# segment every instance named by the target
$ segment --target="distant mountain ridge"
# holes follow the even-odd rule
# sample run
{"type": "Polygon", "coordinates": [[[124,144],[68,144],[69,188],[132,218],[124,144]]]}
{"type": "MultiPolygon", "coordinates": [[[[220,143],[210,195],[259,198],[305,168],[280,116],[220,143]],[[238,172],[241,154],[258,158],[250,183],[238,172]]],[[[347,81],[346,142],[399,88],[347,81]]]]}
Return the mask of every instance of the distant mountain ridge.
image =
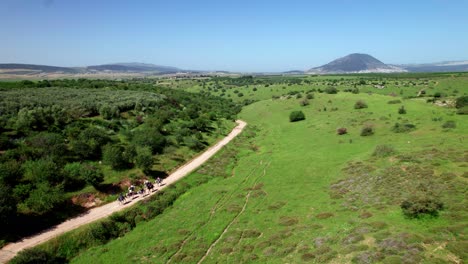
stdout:
{"type": "MultiPolygon", "coordinates": [[[[198,71],[180,69],[176,67],[166,66],[144,63],[130,62],[132,63],[117,63],[87,66],[83,67],[66,67],[43,65],[12,63],[8,63],[0,64],[0,77],[7,78],[28,77],[47,77],[53,74],[57,75],[77,75],[77,77],[95,76],[97,74],[112,74],[110,76],[114,76],[114,74],[146,76],[147,75],[174,74],[184,73],[187,74],[247,74],[219,70],[207,71],[196,70],[198,71]]],[[[359,73],[384,73],[407,72],[468,72],[468,60],[462,61],[450,61],[420,64],[386,64],[368,54],[354,53],[341,58],[339,58],[327,64],[304,71],[298,70],[292,70],[279,73],[268,72],[258,72],[257,75],[268,74],[280,74],[291,75],[314,74],[336,74],[359,73]]]]}
{"type": "Polygon", "coordinates": [[[405,72],[406,70],[402,68],[395,66],[388,65],[373,57],[371,55],[359,53],[354,53],[348,55],[344,57],[339,58],[319,67],[312,68],[307,71],[308,73],[325,74],[355,73],[363,73],[380,72],[384,73],[401,72],[405,72]]]}
{"type": "Polygon", "coordinates": [[[468,61],[464,60],[466,61],[449,61],[432,63],[418,64],[410,64],[396,65],[399,67],[403,68],[409,72],[468,72],[468,61]]]}
{"type": "Polygon", "coordinates": [[[138,63],[116,63],[114,64],[109,64],[90,66],[86,67],[87,70],[107,71],[126,72],[152,72],[171,73],[180,72],[181,70],[175,67],[155,65],[154,64],[138,63]]]}
{"type": "Polygon", "coordinates": [[[59,72],[70,73],[74,73],[78,71],[75,68],[67,67],[49,66],[45,65],[25,64],[11,63],[7,63],[5,64],[0,64],[0,69],[3,70],[21,70],[40,71],[46,73],[59,72]]]}
{"type": "Polygon", "coordinates": [[[42,74],[55,73],[63,73],[70,74],[87,73],[104,72],[127,73],[174,73],[183,72],[183,70],[175,67],[155,65],[154,64],[136,63],[121,63],[98,65],[82,67],[62,67],[42,65],[28,64],[7,63],[5,64],[0,64],[0,69],[11,74],[23,74],[27,73],[32,74],[44,73],[42,74]]]}

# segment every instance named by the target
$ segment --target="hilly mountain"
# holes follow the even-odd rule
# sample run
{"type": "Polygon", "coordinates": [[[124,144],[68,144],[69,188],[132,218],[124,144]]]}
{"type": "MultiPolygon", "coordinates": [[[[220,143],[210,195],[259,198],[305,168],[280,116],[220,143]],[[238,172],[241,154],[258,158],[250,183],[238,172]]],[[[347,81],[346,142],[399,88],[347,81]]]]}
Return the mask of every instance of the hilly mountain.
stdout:
{"type": "Polygon", "coordinates": [[[307,71],[308,73],[323,74],[330,74],[353,73],[365,73],[378,72],[382,73],[401,72],[407,71],[399,67],[395,66],[388,65],[373,57],[367,54],[354,53],[335,60],[327,64],[323,65],[319,67],[313,68],[307,71]]]}
{"type": "Polygon", "coordinates": [[[124,72],[147,72],[168,73],[172,73],[181,72],[181,70],[175,67],[163,66],[156,65],[152,64],[140,63],[117,63],[113,64],[110,64],[90,66],[86,67],[87,70],[92,71],[101,71],[124,72]]]}
{"type": "Polygon", "coordinates": [[[7,63],[5,64],[0,64],[0,70],[2,70],[12,72],[18,72],[16,71],[26,72],[30,71],[31,72],[52,73],[58,72],[63,73],[77,73],[79,70],[75,68],[67,67],[48,66],[44,65],[25,64],[7,63]]]}
{"type": "Polygon", "coordinates": [[[0,64],[0,74],[19,75],[26,75],[31,76],[35,75],[56,74],[82,74],[115,73],[130,73],[153,74],[164,74],[186,72],[175,67],[163,66],[141,63],[120,63],[100,65],[81,67],[60,67],[43,65],[23,64],[18,64],[8,63],[6,64],[0,64]]]}
{"type": "Polygon", "coordinates": [[[399,67],[403,68],[409,72],[468,72],[468,61],[449,61],[445,62],[432,63],[422,64],[416,64],[396,65],[399,67]]]}

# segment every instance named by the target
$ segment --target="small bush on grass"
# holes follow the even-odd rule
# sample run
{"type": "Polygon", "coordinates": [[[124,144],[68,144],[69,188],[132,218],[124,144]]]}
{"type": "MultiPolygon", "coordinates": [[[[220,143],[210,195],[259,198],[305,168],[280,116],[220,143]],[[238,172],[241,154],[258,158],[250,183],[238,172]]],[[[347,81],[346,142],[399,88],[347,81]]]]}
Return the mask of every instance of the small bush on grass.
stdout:
{"type": "Polygon", "coordinates": [[[451,128],[456,128],[456,124],[455,121],[446,121],[443,125],[442,123],[442,128],[448,129],[451,128]]]}
{"type": "Polygon", "coordinates": [[[378,157],[387,157],[392,155],[396,153],[395,149],[390,145],[377,145],[372,155],[378,157]]]}
{"type": "Polygon", "coordinates": [[[415,125],[408,123],[401,124],[396,122],[392,129],[395,133],[402,133],[409,132],[415,129],[416,127],[415,125]]]}
{"type": "Polygon", "coordinates": [[[390,104],[400,104],[402,101],[398,99],[394,99],[396,100],[391,100],[386,103],[390,104]]]}
{"type": "Polygon", "coordinates": [[[299,102],[301,106],[305,106],[309,105],[309,101],[305,98],[305,99],[299,101],[301,102],[299,102]]]}
{"type": "Polygon", "coordinates": [[[437,198],[426,193],[415,193],[402,202],[400,206],[402,210],[404,215],[410,218],[418,218],[423,215],[438,216],[439,211],[443,209],[443,203],[437,198]]]}
{"type": "Polygon", "coordinates": [[[327,87],[324,91],[326,92],[324,93],[331,94],[337,94],[338,92],[337,88],[333,87],[334,86],[331,86],[327,87]]]}
{"type": "Polygon", "coordinates": [[[457,114],[462,115],[468,115],[468,106],[464,106],[466,107],[459,108],[457,111],[457,114]]]}
{"type": "Polygon", "coordinates": [[[360,134],[362,136],[370,136],[374,134],[374,128],[372,126],[366,125],[368,126],[363,127],[360,134]]]}
{"type": "Polygon", "coordinates": [[[407,113],[405,108],[406,107],[402,106],[398,109],[398,114],[406,114],[407,113]]]}
{"type": "Polygon", "coordinates": [[[294,122],[298,121],[305,120],[305,116],[303,112],[301,111],[294,111],[292,112],[291,112],[289,117],[290,121],[290,122],[294,122]]]}
{"type": "Polygon", "coordinates": [[[314,99],[314,94],[312,93],[310,93],[306,95],[306,98],[309,99],[314,99]]]}
{"type": "Polygon", "coordinates": [[[347,134],[347,129],[345,128],[338,128],[337,130],[337,134],[340,135],[342,135],[347,134]]]}
{"type": "Polygon", "coordinates": [[[455,104],[456,108],[463,108],[468,106],[468,96],[462,96],[457,98],[455,104]]]}
{"type": "Polygon", "coordinates": [[[364,101],[360,100],[359,100],[355,103],[354,108],[355,109],[359,109],[368,108],[368,106],[364,101]]]}

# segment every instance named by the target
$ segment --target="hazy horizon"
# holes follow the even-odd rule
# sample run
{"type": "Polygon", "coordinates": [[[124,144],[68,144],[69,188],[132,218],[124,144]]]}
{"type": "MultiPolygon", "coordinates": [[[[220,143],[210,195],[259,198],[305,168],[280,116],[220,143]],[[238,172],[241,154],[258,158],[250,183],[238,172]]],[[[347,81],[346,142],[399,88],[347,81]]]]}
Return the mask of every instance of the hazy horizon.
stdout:
{"type": "Polygon", "coordinates": [[[467,1],[395,1],[384,3],[369,1],[329,1],[322,3],[312,3],[308,1],[290,1],[286,3],[274,3],[266,1],[249,2],[244,0],[227,3],[216,1],[193,2],[189,1],[140,1],[136,2],[120,1],[53,1],[7,0],[0,2],[0,20],[4,26],[0,28],[0,33],[5,36],[0,53],[0,63],[22,63],[74,67],[122,62],[137,62],[168,66],[191,70],[220,70],[246,72],[276,72],[294,70],[303,70],[319,66],[351,53],[367,53],[388,64],[425,63],[464,60],[468,59],[468,35],[463,33],[468,22],[465,12],[468,8],[467,1]]]}

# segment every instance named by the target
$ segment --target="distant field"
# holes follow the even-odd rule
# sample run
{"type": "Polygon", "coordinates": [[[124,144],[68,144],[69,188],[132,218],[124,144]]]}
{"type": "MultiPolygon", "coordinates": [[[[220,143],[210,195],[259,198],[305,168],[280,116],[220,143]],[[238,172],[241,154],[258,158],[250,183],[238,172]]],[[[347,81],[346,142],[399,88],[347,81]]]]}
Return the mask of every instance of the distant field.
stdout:
{"type": "Polygon", "coordinates": [[[466,94],[466,83],[468,83],[468,73],[442,73],[432,74],[428,73],[426,74],[404,74],[382,75],[373,74],[363,75],[327,76],[318,76],[284,77],[280,76],[270,77],[255,77],[250,81],[244,83],[240,82],[230,82],[225,78],[205,81],[199,80],[183,80],[167,83],[165,85],[193,92],[204,92],[238,101],[251,100],[260,100],[271,99],[273,95],[277,97],[286,96],[294,96],[296,92],[305,92],[319,89],[324,90],[328,87],[334,87],[341,91],[351,90],[357,88],[359,92],[372,93],[402,97],[431,97],[435,95],[441,97],[462,95],[464,90],[466,94]],[[423,91],[422,95],[419,91],[423,91]]]}
{"type": "MultiPolygon", "coordinates": [[[[216,95],[223,93],[238,101],[246,99],[262,100],[245,107],[239,117],[248,122],[248,129],[236,143],[213,159],[202,169],[188,177],[188,181],[207,175],[218,176],[206,183],[191,189],[175,201],[174,205],[152,220],[138,224],[134,230],[123,237],[84,252],[71,262],[78,263],[138,262],[143,263],[196,263],[202,259],[207,263],[255,262],[260,263],[297,263],[302,262],[329,263],[457,263],[468,260],[466,233],[468,224],[466,200],[468,154],[467,141],[468,122],[465,115],[455,115],[455,109],[425,102],[438,91],[449,101],[468,92],[467,74],[435,76],[426,80],[387,78],[384,89],[378,89],[369,84],[358,86],[359,94],[341,91],[360,79],[354,76],[309,77],[311,84],[262,84],[239,88],[218,84],[222,88],[209,92],[216,95]],[[399,205],[416,194],[433,197],[444,206],[437,217],[425,216],[414,219],[405,217],[399,205]],[[315,93],[308,106],[299,106],[306,94],[283,96],[286,92],[327,88],[331,80],[338,80],[338,94],[315,93]],[[302,110],[307,118],[303,121],[291,123],[288,118],[292,110],[302,110]],[[411,131],[400,133],[392,131],[396,123],[415,125],[411,131]],[[374,135],[360,136],[363,127],[373,127],[374,135]],[[421,89],[426,89],[426,95],[421,99],[402,99],[416,96],[421,89]],[[353,108],[357,100],[362,100],[369,107],[361,109],[353,108]],[[373,156],[376,146],[388,145],[390,150],[382,151],[373,156]],[[347,128],[347,134],[337,135],[337,128],[347,128]],[[398,110],[403,105],[407,114],[399,114],[398,110]],[[398,99],[402,102],[391,104],[387,102],[398,99]],[[244,93],[243,97],[236,96],[236,91],[244,93]]],[[[180,81],[174,83],[175,88],[196,92],[205,91],[200,81],[180,81]]],[[[205,87],[216,83],[211,80],[205,87]]]]}

